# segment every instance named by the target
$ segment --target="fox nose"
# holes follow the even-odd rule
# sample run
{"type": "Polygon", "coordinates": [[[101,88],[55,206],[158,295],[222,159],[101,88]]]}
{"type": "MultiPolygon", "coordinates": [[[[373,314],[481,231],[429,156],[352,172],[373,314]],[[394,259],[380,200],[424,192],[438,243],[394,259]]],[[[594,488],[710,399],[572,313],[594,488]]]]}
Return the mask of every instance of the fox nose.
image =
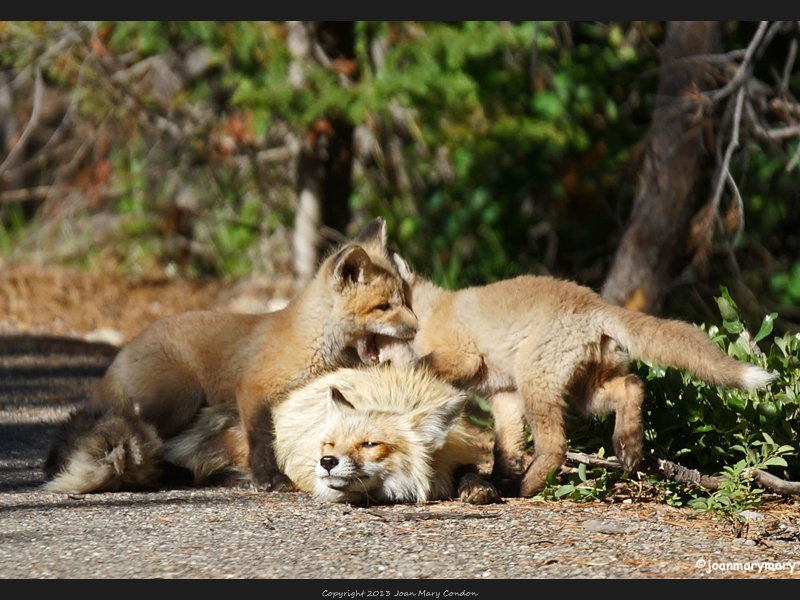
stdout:
{"type": "Polygon", "coordinates": [[[325,470],[329,472],[339,464],[338,458],[330,455],[326,455],[320,458],[320,464],[325,470]]]}

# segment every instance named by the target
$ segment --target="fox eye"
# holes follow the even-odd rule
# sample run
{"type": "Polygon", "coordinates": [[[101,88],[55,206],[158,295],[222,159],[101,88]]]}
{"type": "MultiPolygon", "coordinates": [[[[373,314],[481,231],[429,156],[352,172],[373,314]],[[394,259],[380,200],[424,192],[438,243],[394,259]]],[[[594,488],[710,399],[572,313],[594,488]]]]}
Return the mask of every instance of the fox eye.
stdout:
{"type": "Polygon", "coordinates": [[[391,310],[391,304],[387,303],[382,304],[378,305],[374,308],[374,310],[378,310],[384,312],[391,310]]]}
{"type": "Polygon", "coordinates": [[[377,446],[381,445],[381,442],[371,441],[366,441],[362,443],[362,447],[369,448],[377,447],[377,446]]]}

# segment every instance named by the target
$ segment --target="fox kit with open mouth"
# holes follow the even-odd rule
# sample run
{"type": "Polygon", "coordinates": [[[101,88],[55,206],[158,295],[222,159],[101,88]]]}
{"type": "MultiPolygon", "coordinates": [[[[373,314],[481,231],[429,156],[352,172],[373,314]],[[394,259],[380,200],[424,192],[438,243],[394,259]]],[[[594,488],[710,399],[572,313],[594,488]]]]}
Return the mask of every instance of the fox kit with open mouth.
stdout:
{"type": "Polygon", "coordinates": [[[265,490],[290,489],[291,483],[276,465],[272,444],[272,411],[292,389],[329,370],[362,362],[372,364],[378,360],[374,337],[379,335],[408,340],[416,333],[417,319],[406,303],[405,288],[386,250],[385,221],[380,217],[371,222],[354,241],[343,245],[323,262],[313,280],[283,309],[272,313],[248,315],[206,311],[188,312],[156,320],[121,350],[94,391],[91,411],[78,414],[79,424],[69,423],[64,427],[72,433],[59,436],[45,465],[46,474],[54,479],[46,486],[53,491],[72,491],[80,487],[87,491],[136,487],[138,478],[125,476],[123,471],[160,461],[160,447],[151,443],[150,431],[110,419],[96,430],[85,423],[108,412],[130,422],[140,421],[153,428],[162,442],[187,430],[203,407],[233,406],[242,424],[246,443],[244,448],[254,484],[265,490]],[[81,478],[88,483],[99,468],[109,475],[104,482],[79,485],[81,478]],[[147,449],[145,453],[133,454],[133,447],[147,449]],[[139,456],[134,462],[117,458],[139,456]],[[83,443],[94,434],[93,442],[83,443]]]}

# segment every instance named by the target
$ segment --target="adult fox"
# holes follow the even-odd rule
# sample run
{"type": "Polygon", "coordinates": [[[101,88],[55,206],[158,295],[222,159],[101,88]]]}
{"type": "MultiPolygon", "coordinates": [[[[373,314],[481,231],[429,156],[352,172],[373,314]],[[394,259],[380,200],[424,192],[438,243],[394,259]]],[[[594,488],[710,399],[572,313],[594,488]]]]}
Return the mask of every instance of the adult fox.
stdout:
{"type": "Polygon", "coordinates": [[[207,311],[187,312],[155,321],[122,349],[92,394],[91,409],[79,412],[62,428],[45,464],[46,475],[55,478],[46,486],[50,491],[77,492],[138,488],[151,477],[139,478],[145,464],[156,470],[161,441],[187,430],[203,406],[229,405],[236,408],[246,437],[247,460],[256,486],[269,491],[291,489],[291,481],[278,469],[272,446],[272,411],[291,389],[324,372],[360,361],[368,363],[377,361],[373,339],[376,334],[408,340],[416,333],[417,319],[406,303],[404,284],[386,252],[385,220],[377,217],[352,241],[331,254],[321,265],[313,280],[284,309],[267,314],[247,315],[207,311]]]}
{"type": "MultiPolygon", "coordinates": [[[[372,367],[345,368],[329,372],[293,390],[273,412],[275,453],[280,467],[299,491],[306,492],[323,501],[368,504],[414,503],[458,497],[466,503],[485,504],[498,500],[497,489],[478,475],[477,464],[483,453],[462,410],[468,396],[435,376],[425,367],[400,369],[384,364],[372,367]]],[[[198,481],[247,481],[250,476],[242,449],[244,441],[238,415],[229,407],[206,407],[190,429],[164,443],[164,459],[171,463],[189,469],[198,481]]]]}
{"type": "Polygon", "coordinates": [[[382,358],[397,364],[423,356],[437,374],[460,388],[490,398],[496,427],[494,482],[518,481],[521,496],[532,496],[544,487],[548,474],[563,463],[567,446],[563,419],[569,402],[581,415],[616,413],[613,448],[626,470],[634,470],[643,456],[642,418],[643,384],[639,378],[627,372],[631,358],[684,369],[699,379],[715,385],[755,389],[766,385],[776,376],[758,367],[733,359],[721,351],[703,331],[685,322],[658,318],[609,304],[592,290],[574,283],[545,276],[523,276],[482,286],[448,292],[413,273],[406,262],[396,254],[392,258],[411,289],[411,304],[420,323],[411,354],[408,344],[398,344],[387,338],[379,338],[382,358]],[[530,465],[519,480],[524,464],[523,418],[531,428],[535,449],[530,465]]]}

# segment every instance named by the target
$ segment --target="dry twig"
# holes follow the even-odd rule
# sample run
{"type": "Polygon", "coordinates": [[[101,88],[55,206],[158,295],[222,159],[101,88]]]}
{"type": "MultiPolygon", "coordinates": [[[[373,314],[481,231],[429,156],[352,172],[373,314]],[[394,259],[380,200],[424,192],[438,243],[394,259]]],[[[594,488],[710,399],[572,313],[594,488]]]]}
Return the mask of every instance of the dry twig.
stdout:
{"type": "Polygon", "coordinates": [[[35,83],[33,105],[31,116],[24,130],[16,143],[0,166],[0,175],[4,172],[9,165],[13,165],[16,159],[24,148],[32,132],[38,127],[42,101],[43,89],[43,81],[41,71],[37,63],[35,70],[35,83]]]}
{"type": "MultiPolygon", "coordinates": [[[[720,485],[728,479],[724,476],[711,476],[705,475],[696,470],[687,468],[677,463],[663,459],[653,459],[648,463],[644,465],[644,472],[680,483],[697,486],[712,491],[719,489],[720,485]]],[[[787,481],[760,469],[746,469],[742,474],[742,478],[751,478],[762,487],[776,493],[790,495],[800,495],[800,482],[787,481]]],[[[593,454],[588,454],[577,452],[567,452],[566,456],[567,460],[592,467],[600,467],[618,470],[623,470],[621,463],[615,459],[605,459],[593,454]]]]}

